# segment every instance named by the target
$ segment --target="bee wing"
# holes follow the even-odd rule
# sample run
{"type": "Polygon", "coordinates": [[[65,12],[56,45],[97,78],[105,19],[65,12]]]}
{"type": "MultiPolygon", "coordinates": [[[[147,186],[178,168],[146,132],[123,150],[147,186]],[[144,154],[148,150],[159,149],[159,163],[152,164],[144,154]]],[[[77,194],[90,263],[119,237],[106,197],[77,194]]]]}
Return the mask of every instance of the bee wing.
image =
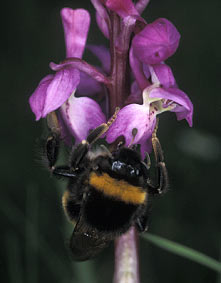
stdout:
{"type": "Polygon", "coordinates": [[[70,241],[70,248],[72,252],[72,256],[73,260],[78,261],[84,261],[90,259],[94,257],[99,253],[106,247],[107,247],[110,241],[100,236],[93,231],[89,230],[86,226],[80,223],[82,221],[78,221],[72,234],[70,241]]]}

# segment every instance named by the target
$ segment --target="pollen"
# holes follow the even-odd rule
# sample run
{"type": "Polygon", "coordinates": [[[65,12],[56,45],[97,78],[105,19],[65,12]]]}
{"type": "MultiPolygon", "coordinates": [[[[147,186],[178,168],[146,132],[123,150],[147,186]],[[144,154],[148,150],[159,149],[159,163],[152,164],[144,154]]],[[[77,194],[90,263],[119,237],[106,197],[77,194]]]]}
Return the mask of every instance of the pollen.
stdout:
{"type": "Polygon", "coordinates": [[[95,188],[97,190],[102,192],[106,195],[128,203],[133,203],[131,204],[139,205],[144,203],[146,198],[146,193],[141,187],[135,186],[134,186],[123,180],[118,180],[109,176],[106,172],[101,175],[97,175],[95,172],[91,172],[89,180],[89,184],[95,188]]]}

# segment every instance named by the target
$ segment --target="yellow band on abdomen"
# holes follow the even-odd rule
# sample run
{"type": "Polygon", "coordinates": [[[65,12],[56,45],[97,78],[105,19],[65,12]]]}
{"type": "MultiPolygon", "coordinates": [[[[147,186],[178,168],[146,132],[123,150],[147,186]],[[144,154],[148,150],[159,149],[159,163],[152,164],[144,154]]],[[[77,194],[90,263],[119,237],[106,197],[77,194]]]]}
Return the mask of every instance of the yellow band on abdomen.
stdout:
{"type": "Polygon", "coordinates": [[[94,171],[90,175],[89,180],[89,184],[95,188],[95,189],[104,193],[105,195],[114,197],[127,203],[131,203],[137,205],[143,204],[145,201],[146,196],[146,192],[140,187],[131,185],[127,182],[123,180],[118,180],[109,176],[106,172],[101,175],[97,175],[94,171]]]}

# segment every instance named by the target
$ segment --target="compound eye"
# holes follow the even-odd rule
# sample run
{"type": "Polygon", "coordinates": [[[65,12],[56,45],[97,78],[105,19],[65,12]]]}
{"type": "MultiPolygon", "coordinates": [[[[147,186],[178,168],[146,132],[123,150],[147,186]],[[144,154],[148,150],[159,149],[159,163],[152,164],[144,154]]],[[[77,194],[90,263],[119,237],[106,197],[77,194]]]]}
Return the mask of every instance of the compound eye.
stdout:
{"type": "Polygon", "coordinates": [[[122,175],[126,175],[132,177],[136,177],[140,175],[140,170],[130,165],[128,165],[118,160],[119,161],[114,161],[112,164],[112,169],[113,171],[118,173],[122,175]]]}
{"type": "Polygon", "coordinates": [[[130,165],[127,165],[127,170],[130,176],[134,177],[135,176],[139,176],[140,174],[140,173],[139,169],[135,168],[130,165]]]}
{"type": "Polygon", "coordinates": [[[122,161],[117,160],[119,161],[114,161],[112,164],[112,170],[116,172],[121,172],[125,170],[126,164],[121,162],[122,161]]]}

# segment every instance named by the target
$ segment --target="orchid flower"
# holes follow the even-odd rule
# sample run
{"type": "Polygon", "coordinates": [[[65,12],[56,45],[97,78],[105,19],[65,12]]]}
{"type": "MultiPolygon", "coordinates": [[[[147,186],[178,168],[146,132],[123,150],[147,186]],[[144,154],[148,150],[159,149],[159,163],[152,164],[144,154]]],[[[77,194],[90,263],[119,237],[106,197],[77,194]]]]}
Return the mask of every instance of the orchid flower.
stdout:
{"type": "MultiPolygon", "coordinates": [[[[66,60],[59,64],[50,63],[50,68],[56,72],[54,75],[48,75],[41,80],[37,88],[31,96],[29,100],[31,108],[35,115],[37,120],[44,118],[51,112],[58,109],[61,115],[61,118],[65,120],[68,126],[70,126],[69,130],[72,135],[75,135],[77,141],[82,141],[88,133],[89,129],[96,127],[105,121],[105,117],[97,103],[93,100],[87,97],[75,98],[75,92],[78,86],[85,85],[85,80],[84,73],[82,73],[68,62],[68,58],[73,58],[81,59],[85,48],[90,22],[90,15],[86,10],[80,9],[74,10],[67,8],[61,9],[61,16],[64,29],[66,48],[66,60]],[[85,114],[79,119],[78,113],[85,114]],[[85,126],[82,128],[81,122],[85,126]],[[73,113],[70,115],[70,110],[73,113]],[[75,121],[74,124],[70,121],[75,121]]],[[[96,90],[101,86],[93,79],[86,81],[90,88],[96,90]]],[[[96,69],[93,69],[94,72],[96,76],[96,69]]]]}
{"type": "MultiPolygon", "coordinates": [[[[141,153],[144,158],[146,152],[151,152],[152,148],[151,139],[156,123],[156,118],[162,113],[167,111],[176,113],[177,120],[185,119],[192,127],[193,105],[188,96],[178,87],[171,68],[164,62],[175,53],[179,45],[180,35],[176,28],[169,20],[162,18],[156,19],[153,23],[148,23],[142,18],[141,14],[148,4],[150,0],[138,0],[135,5],[132,0],[91,0],[96,12],[97,25],[103,34],[109,41],[109,48],[93,45],[86,46],[86,42],[90,23],[90,15],[86,10],[65,8],[60,11],[64,30],[66,49],[66,58],[60,64],[50,63],[50,68],[56,73],[50,74],[43,78],[29,100],[30,106],[37,119],[44,118],[53,111],[57,111],[62,130],[67,130],[69,135],[74,137],[76,144],[87,138],[88,132],[111,118],[115,111],[116,107],[121,107],[116,119],[105,134],[106,141],[111,144],[120,136],[124,136],[125,146],[133,144],[140,144],[141,153]],[[93,66],[82,59],[85,47],[89,49],[93,54],[97,56],[101,63],[100,67],[93,66]]],[[[123,241],[129,241],[136,236],[133,227],[123,241]]],[[[115,283],[122,282],[118,273],[115,277],[115,283]]],[[[138,277],[132,282],[138,282],[138,277]]],[[[117,245],[119,247],[120,238],[117,245]]],[[[115,261],[119,263],[119,258],[115,261]]]]}
{"type": "Polygon", "coordinates": [[[150,140],[156,121],[156,116],[165,111],[175,112],[178,120],[186,119],[191,127],[193,110],[192,103],[186,94],[177,87],[172,71],[163,61],[175,53],[179,43],[180,35],[172,23],[165,19],[158,19],[152,23],[146,24],[139,14],[131,0],[117,1],[109,0],[104,3],[98,0],[92,0],[96,10],[100,23],[103,22],[101,30],[110,37],[110,52],[101,47],[89,46],[90,50],[100,59],[103,68],[99,70],[81,59],[85,48],[90,22],[90,17],[87,11],[82,9],[73,10],[68,8],[62,9],[61,14],[65,34],[66,52],[66,59],[59,64],[50,63],[51,69],[55,71],[55,75],[49,75],[42,79],[29,101],[32,110],[36,116],[36,120],[46,117],[48,113],[58,109],[60,116],[69,131],[70,135],[74,136],[77,143],[86,138],[90,130],[107,120],[114,111],[115,107],[120,105],[121,109],[114,124],[110,128],[106,135],[107,142],[111,143],[120,135],[124,135],[126,147],[132,142],[141,144],[141,152],[143,156],[152,150],[150,140]],[[93,98],[93,94],[104,91],[105,86],[109,93],[109,111],[105,113],[93,98]],[[135,79],[131,81],[131,88],[128,88],[128,71],[124,62],[129,53],[131,71],[135,79]],[[113,33],[114,26],[111,21],[121,21],[122,23],[117,33],[113,33]],[[133,139],[132,130],[137,129],[137,136],[133,139]],[[141,31],[135,27],[137,23],[142,25],[141,31]],[[89,95],[91,97],[82,97],[82,95],[89,95]],[[132,43],[130,47],[129,43],[132,37],[132,43]],[[137,32],[133,37],[132,31],[137,32]],[[75,96],[77,90],[78,97],[75,96]]]}

